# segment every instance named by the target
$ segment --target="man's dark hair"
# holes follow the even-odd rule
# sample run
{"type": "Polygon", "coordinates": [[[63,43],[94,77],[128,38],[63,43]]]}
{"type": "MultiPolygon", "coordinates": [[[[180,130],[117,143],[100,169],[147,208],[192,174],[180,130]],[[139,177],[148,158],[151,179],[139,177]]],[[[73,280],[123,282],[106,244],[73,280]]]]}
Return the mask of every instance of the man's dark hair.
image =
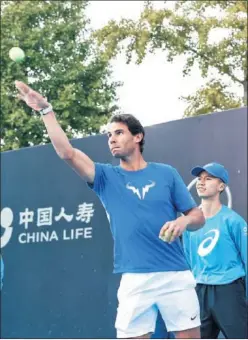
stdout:
{"type": "Polygon", "coordinates": [[[143,138],[142,139],[139,143],[140,148],[140,152],[143,153],[145,141],[144,136],[145,138],[145,132],[144,128],[141,124],[139,120],[132,115],[130,114],[119,114],[112,116],[109,122],[110,123],[116,122],[118,123],[122,123],[126,125],[133,136],[137,135],[137,134],[141,133],[143,134],[143,138]]]}

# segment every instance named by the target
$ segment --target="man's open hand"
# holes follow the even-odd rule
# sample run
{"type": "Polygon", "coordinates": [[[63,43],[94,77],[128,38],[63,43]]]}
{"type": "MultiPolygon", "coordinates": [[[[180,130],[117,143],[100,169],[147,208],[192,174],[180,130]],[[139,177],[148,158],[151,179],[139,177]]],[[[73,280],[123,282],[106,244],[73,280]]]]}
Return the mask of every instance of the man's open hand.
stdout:
{"type": "Polygon", "coordinates": [[[24,83],[20,81],[15,81],[15,85],[19,92],[18,97],[19,99],[24,101],[29,107],[37,111],[39,111],[49,106],[49,104],[46,99],[47,98],[42,97],[39,93],[33,90],[27,85],[24,83]]]}

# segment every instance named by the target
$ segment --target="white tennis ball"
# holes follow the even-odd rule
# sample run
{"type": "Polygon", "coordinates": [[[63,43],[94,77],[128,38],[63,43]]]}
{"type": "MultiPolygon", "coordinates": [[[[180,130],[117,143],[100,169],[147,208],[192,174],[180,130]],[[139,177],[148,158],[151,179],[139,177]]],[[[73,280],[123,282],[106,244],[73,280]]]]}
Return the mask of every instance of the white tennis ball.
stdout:
{"type": "Polygon", "coordinates": [[[17,47],[12,47],[9,52],[9,55],[10,59],[11,59],[16,62],[20,62],[24,60],[25,56],[25,54],[23,50],[21,48],[17,47]]]}

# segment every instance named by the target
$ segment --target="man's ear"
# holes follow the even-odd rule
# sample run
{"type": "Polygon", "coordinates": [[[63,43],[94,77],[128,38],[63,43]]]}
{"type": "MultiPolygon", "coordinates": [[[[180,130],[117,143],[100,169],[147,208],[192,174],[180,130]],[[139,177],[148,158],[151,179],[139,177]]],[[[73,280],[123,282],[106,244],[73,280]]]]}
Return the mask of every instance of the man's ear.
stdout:
{"type": "Polygon", "coordinates": [[[143,139],[143,133],[139,133],[136,135],[135,136],[138,143],[143,139]]]}

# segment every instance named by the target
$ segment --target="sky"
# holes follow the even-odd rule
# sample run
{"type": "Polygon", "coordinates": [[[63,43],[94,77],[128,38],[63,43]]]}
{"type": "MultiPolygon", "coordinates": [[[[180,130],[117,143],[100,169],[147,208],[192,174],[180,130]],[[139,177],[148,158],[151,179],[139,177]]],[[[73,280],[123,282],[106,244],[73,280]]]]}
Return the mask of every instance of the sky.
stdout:
{"type": "MultiPolygon", "coordinates": [[[[186,59],[182,56],[176,58],[176,60],[172,63],[167,62],[165,53],[157,51],[154,55],[147,55],[142,64],[137,65],[133,62],[126,64],[126,59],[124,54],[118,55],[111,63],[113,70],[112,80],[124,82],[123,86],[118,89],[117,94],[119,98],[118,104],[123,112],[135,115],[141,122],[145,126],[166,122],[182,118],[184,111],[188,105],[178,97],[182,96],[186,96],[193,93],[207,81],[201,77],[199,69],[195,66],[190,76],[183,77],[182,70],[186,59]]],[[[98,29],[107,24],[109,20],[113,19],[119,21],[122,17],[134,19],[137,19],[143,8],[143,1],[91,1],[87,10],[87,14],[91,21],[91,25],[93,29],[98,29]]],[[[162,1],[154,1],[156,7],[164,6],[162,1]]]]}

